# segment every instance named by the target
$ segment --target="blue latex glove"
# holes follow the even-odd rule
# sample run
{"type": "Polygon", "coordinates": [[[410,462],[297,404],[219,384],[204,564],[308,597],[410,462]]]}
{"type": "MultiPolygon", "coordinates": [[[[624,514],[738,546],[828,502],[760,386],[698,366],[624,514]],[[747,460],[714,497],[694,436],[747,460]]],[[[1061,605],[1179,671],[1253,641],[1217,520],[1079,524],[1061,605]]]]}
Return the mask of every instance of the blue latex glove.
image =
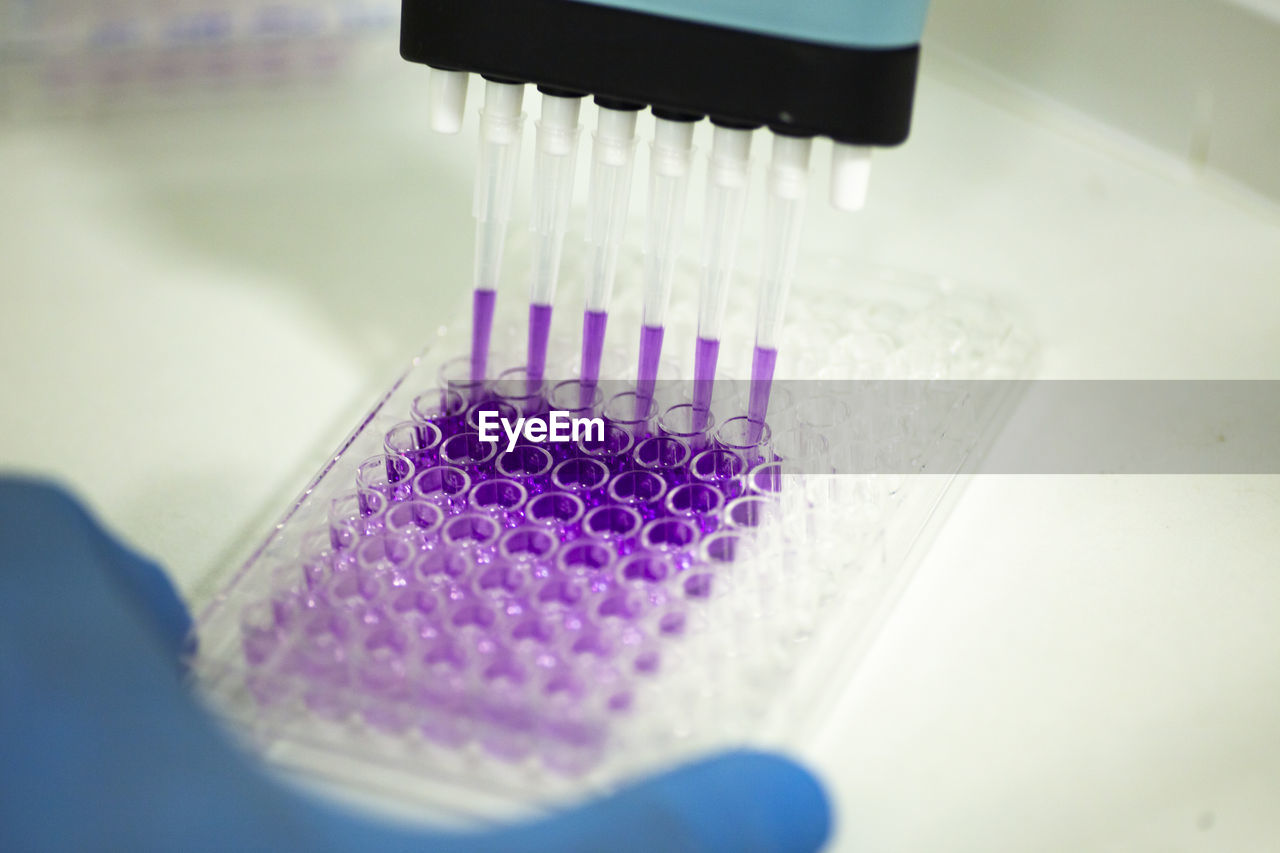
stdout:
{"type": "Polygon", "coordinates": [[[131,851],[221,850],[306,851],[646,851],[816,851],[830,829],[827,803],[817,782],[797,765],[767,754],[736,752],[682,768],[580,808],[538,822],[476,834],[430,833],[386,825],[307,797],[275,781],[230,742],[184,687],[180,657],[192,626],[189,615],[162,571],[106,534],[75,500],[53,486],[0,478],[0,850],[131,851]]]}

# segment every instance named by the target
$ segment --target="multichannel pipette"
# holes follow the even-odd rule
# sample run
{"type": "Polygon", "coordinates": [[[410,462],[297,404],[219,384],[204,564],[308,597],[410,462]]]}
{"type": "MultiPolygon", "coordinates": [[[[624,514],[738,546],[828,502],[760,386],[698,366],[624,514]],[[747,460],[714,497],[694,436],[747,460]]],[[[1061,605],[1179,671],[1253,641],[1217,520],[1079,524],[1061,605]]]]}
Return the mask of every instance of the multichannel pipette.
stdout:
{"type": "MultiPolygon", "coordinates": [[[[865,203],[872,146],[899,145],[908,134],[926,0],[829,0],[806,3],[783,0],[701,3],[690,0],[470,0],[466,3],[405,0],[402,11],[401,54],[439,69],[432,82],[433,127],[450,132],[460,126],[467,72],[478,72],[495,81],[528,81],[554,94],[592,94],[603,107],[594,141],[587,216],[588,264],[581,369],[586,385],[599,379],[600,360],[630,188],[637,109],[650,105],[658,118],[652,152],[639,387],[650,386],[656,374],[681,224],[689,161],[689,124],[674,120],[707,115],[716,126],[707,186],[706,228],[695,371],[695,407],[708,405],[720,346],[721,325],[739,237],[747,183],[750,129],[765,126],[775,133],[768,192],[750,413],[764,416],[784,309],[794,273],[811,140],[815,135],[833,138],[830,198],[835,207],[854,211],[865,203]]],[[[560,96],[545,108],[541,122],[534,208],[535,255],[530,310],[529,375],[532,381],[545,369],[546,337],[571,191],[575,108],[560,96]]],[[[510,199],[519,131],[519,102],[509,83],[488,83],[481,129],[482,150],[477,179],[476,367],[483,372],[488,326],[510,199]]]]}

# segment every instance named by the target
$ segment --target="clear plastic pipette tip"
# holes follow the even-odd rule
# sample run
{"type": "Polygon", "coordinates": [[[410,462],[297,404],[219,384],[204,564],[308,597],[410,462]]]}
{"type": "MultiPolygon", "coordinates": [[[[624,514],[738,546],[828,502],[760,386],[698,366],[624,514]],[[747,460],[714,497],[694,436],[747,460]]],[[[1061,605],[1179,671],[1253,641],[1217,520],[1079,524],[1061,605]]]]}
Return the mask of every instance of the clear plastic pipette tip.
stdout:
{"type": "Polygon", "coordinates": [[[699,412],[708,410],[711,402],[724,314],[741,234],[741,228],[749,186],[750,152],[753,131],[717,126],[713,130],[712,150],[708,167],[704,222],[704,240],[694,375],[694,406],[699,412]]]}
{"type": "Polygon", "coordinates": [[[763,239],[763,260],[759,293],[756,336],[748,414],[755,421],[763,422],[767,413],[773,368],[776,361],[778,340],[797,261],[808,180],[811,139],[774,135],[767,186],[766,215],[763,239]]]}
{"type": "Polygon", "coordinates": [[[485,102],[480,121],[480,154],[477,165],[473,211],[476,221],[473,322],[471,359],[473,380],[485,379],[493,310],[515,185],[523,120],[521,112],[524,85],[485,81],[485,102]]]}
{"type": "Polygon", "coordinates": [[[563,246],[572,198],[575,172],[581,98],[543,94],[541,118],[537,122],[532,224],[533,256],[530,291],[529,332],[526,363],[530,383],[535,384],[543,380],[552,311],[558,280],[563,246]]]}
{"type": "Polygon", "coordinates": [[[629,202],[635,144],[636,111],[601,107],[592,150],[592,166],[588,196],[587,240],[588,246],[588,278],[584,322],[581,379],[590,386],[598,381],[608,308],[616,275],[618,255],[624,236],[629,202]]]}
{"type": "Polygon", "coordinates": [[[673,120],[657,117],[654,138],[651,148],[647,231],[644,264],[644,286],[637,389],[642,395],[651,395],[658,371],[665,322],[684,225],[688,182],[692,153],[693,122],[673,120]]]}

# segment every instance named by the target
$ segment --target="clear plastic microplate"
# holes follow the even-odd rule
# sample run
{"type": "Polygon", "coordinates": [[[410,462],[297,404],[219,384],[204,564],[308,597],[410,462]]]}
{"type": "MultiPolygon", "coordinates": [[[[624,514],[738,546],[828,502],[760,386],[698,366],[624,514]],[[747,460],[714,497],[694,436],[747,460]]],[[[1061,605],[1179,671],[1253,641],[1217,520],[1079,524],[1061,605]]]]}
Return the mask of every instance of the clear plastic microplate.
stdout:
{"type": "MultiPolygon", "coordinates": [[[[285,766],[422,805],[486,816],[575,799],[710,750],[740,744],[799,751],[855,669],[957,490],[961,468],[1001,426],[1009,400],[977,398],[942,380],[1013,379],[1026,373],[1033,350],[1008,314],[930,279],[830,262],[801,268],[778,364],[766,429],[745,429],[743,419],[754,318],[749,305],[731,305],[724,324],[721,368],[709,419],[690,418],[697,287],[675,287],[658,389],[651,409],[621,404],[635,352],[612,345],[595,395],[585,394],[571,371],[578,345],[576,311],[557,312],[545,385],[532,388],[520,366],[526,305],[513,295],[499,301],[495,339],[488,383],[475,383],[466,369],[470,329],[462,311],[375,405],[242,567],[228,567],[199,618],[198,682],[211,701],[251,743],[285,766]],[[566,443],[479,441],[476,429],[485,413],[510,418],[546,416],[553,407],[600,419],[606,434],[566,443]],[[876,390],[849,397],[858,382],[876,390]]],[[[640,325],[640,258],[624,255],[610,326],[614,341],[628,342],[640,325]]],[[[587,278],[566,259],[565,285],[587,278]]]]}

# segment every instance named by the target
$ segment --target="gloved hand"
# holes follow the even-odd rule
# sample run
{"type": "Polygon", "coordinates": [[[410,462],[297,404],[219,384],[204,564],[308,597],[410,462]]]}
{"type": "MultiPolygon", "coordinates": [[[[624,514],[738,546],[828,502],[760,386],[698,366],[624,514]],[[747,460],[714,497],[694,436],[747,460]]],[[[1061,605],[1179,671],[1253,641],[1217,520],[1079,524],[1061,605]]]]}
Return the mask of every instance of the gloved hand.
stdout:
{"type": "Polygon", "coordinates": [[[647,851],[814,851],[827,839],[829,811],[820,786],[805,771],[783,759],[759,753],[734,752],[668,773],[586,806],[533,823],[473,834],[422,832],[386,825],[307,797],[275,781],[230,742],[184,687],[179,659],[191,627],[189,615],[162,571],[106,534],[74,499],[54,487],[29,481],[0,479],[0,850],[119,851],[235,850],[292,851],[647,851]]]}

